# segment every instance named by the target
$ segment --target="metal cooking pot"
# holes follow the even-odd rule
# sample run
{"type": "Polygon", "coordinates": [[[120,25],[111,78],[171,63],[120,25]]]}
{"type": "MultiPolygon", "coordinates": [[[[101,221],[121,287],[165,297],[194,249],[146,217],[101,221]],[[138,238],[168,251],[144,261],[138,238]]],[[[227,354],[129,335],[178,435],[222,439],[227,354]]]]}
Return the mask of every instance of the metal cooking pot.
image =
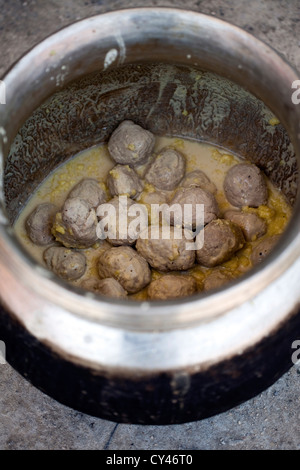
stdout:
{"type": "Polygon", "coordinates": [[[59,401],[84,412],[119,422],[153,424],[178,423],[200,419],[225,410],[258,393],[277,379],[291,365],[292,343],[299,331],[300,223],[299,197],[297,193],[297,170],[300,159],[300,107],[292,102],[292,85],[298,78],[294,70],[272,49],[244,31],[215,18],[188,11],[164,8],[140,8],[113,12],[86,19],[69,26],[40,43],[15,64],[3,79],[6,87],[6,104],[0,107],[0,147],[3,182],[1,193],[0,238],[1,313],[0,318],[0,339],[6,342],[7,361],[36,386],[59,401]],[[180,300],[155,303],[111,300],[72,288],[33,261],[18,242],[11,227],[23,205],[45,176],[59,164],[81,150],[105,141],[117,124],[125,118],[131,119],[158,134],[174,135],[211,142],[249,159],[261,167],[294,206],[293,217],[278,245],[265,262],[228,286],[213,292],[180,300]],[[273,126],[274,113],[281,124],[273,126]]]}

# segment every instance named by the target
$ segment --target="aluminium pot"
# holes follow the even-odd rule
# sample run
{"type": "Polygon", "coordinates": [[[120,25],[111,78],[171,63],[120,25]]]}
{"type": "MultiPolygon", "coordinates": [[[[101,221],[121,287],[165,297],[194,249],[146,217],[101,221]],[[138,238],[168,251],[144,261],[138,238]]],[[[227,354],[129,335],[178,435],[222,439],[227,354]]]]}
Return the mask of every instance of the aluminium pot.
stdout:
{"type": "Polygon", "coordinates": [[[3,79],[6,90],[6,104],[0,105],[0,147],[2,171],[0,229],[0,296],[1,300],[0,339],[5,342],[7,361],[38,388],[62,403],[86,413],[124,423],[160,424],[177,423],[201,419],[223,411],[257,394],[276,380],[291,366],[292,346],[300,327],[300,218],[297,171],[300,160],[300,106],[292,102],[293,85],[299,77],[287,62],[272,49],[241,29],[215,18],[189,11],[166,8],[140,8],[112,12],[82,20],[56,33],[36,46],[15,64],[3,79]],[[229,286],[181,300],[152,303],[101,298],[69,286],[34,261],[16,239],[12,227],[22,207],[47,174],[68,158],[84,149],[107,140],[112,131],[124,119],[131,119],[158,135],[173,135],[214,143],[256,163],[285,195],[294,208],[292,218],[278,245],[265,261],[229,286]],[[275,126],[270,123],[275,116],[281,123],[275,126]]]}

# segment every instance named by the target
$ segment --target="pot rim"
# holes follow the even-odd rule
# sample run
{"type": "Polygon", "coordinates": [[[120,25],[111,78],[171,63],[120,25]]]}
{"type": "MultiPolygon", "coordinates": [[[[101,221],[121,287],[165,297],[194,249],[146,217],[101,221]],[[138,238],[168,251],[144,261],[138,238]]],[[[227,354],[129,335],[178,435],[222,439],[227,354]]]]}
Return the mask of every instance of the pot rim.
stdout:
{"type": "MultiPolygon", "coordinates": [[[[140,301],[104,299],[71,286],[55,277],[53,273],[38,265],[19,243],[7,221],[5,214],[3,194],[2,199],[3,211],[0,228],[0,258],[12,275],[37,298],[48,301],[81,317],[115,327],[124,327],[131,330],[168,330],[190,326],[196,323],[208,321],[235,308],[254,298],[292,266],[300,255],[300,195],[298,195],[291,221],[273,252],[266,260],[230,285],[212,292],[198,294],[187,299],[159,302],[140,301]]],[[[290,136],[293,142],[299,163],[300,159],[300,106],[291,106],[291,83],[299,78],[291,66],[274,50],[245,31],[220,19],[192,11],[176,8],[157,8],[143,7],[113,11],[87,18],[74,23],[49,36],[24,55],[10,70],[3,79],[6,84],[8,105],[0,121],[0,129],[5,130],[2,136],[4,154],[8,150],[14,136],[11,128],[8,132],[10,113],[18,99],[21,103],[25,98],[25,92],[16,95],[16,77],[28,77],[29,70],[39,57],[45,58],[44,68],[51,62],[50,51],[56,47],[68,47],[68,54],[74,53],[76,44],[72,50],[71,38],[86,30],[86,44],[91,36],[91,29],[104,24],[103,33],[96,31],[98,40],[110,28],[117,23],[119,28],[117,42],[120,48],[121,57],[122,40],[128,51],[132,45],[133,32],[138,32],[142,24],[144,32],[149,33],[151,27],[161,40],[166,33],[161,31],[162,20],[168,25],[167,34],[178,42],[183,48],[182,63],[190,65],[185,40],[189,34],[199,39],[208,29],[218,33],[218,38],[226,31],[231,42],[238,40],[237,46],[241,57],[243,48],[247,47],[247,51],[257,58],[256,68],[261,62],[269,65],[268,77],[278,71],[279,90],[277,96],[286,100],[282,103],[283,111],[276,113],[280,120],[287,125],[295,123],[290,136]],[[125,29],[129,23],[132,27],[130,33],[125,29]]],[[[46,93],[38,96],[38,107],[46,97],[46,93]]],[[[251,87],[256,87],[255,77],[251,76],[251,87]]],[[[64,58],[58,58],[58,67],[63,65],[64,58]]],[[[241,79],[244,73],[237,71],[236,75],[241,79]]],[[[51,87],[47,90],[48,96],[52,94],[51,87]]],[[[125,55],[121,62],[126,63],[125,55]]],[[[262,91],[267,84],[262,84],[262,91]]],[[[67,76],[64,84],[68,83],[67,76]]]]}

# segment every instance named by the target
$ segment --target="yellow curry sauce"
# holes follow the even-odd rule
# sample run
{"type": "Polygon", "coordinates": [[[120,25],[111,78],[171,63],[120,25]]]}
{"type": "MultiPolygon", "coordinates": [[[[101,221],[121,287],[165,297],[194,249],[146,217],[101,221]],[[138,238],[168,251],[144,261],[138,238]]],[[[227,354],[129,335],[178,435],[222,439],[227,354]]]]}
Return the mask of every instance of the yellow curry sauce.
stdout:
{"type": "MultiPolygon", "coordinates": [[[[96,178],[104,190],[108,191],[105,183],[108,173],[115,165],[108,152],[106,145],[101,145],[82,152],[66,162],[49,175],[35,192],[22,211],[15,224],[15,231],[22,244],[37,261],[44,265],[43,254],[45,247],[34,245],[27,235],[25,228],[25,220],[35,207],[40,203],[50,202],[61,208],[70,190],[83,178],[96,178]]],[[[191,274],[196,280],[200,291],[203,287],[203,280],[215,269],[222,268],[235,278],[241,275],[252,267],[250,257],[253,247],[264,238],[282,233],[288,222],[292,211],[283,194],[279,191],[267,180],[269,197],[267,205],[256,208],[245,207],[241,209],[246,212],[254,212],[266,221],[268,228],[267,233],[257,241],[246,242],[243,248],[236,253],[230,260],[215,268],[207,268],[197,265],[187,271],[176,273],[180,275],[191,274]]],[[[217,188],[216,197],[221,213],[233,208],[226,199],[223,192],[223,181],[228,170],[234,165],[243,161],[224,150],[208,144],[176,138],[157,137],[154,152],[158,151],[164,147],[170,146],[182,152],[186,158],[186,173],[199,169],[205,172],[217,188]]],[[[102,250],[107,247],[107,242],[100,242],[91,248],[85,249],[84,253],[87,259],[87,269],[83,277],[76,281],[71,282],[75,285],[80,285],[83,280],[93,277],[98,277],[97,268],[97,261],[102,250]]],[[[150,184],[145,184],[143,192],[136,201],[143,204],[143,198],[147,192],[152,192],[156,189],[150,184]]],[[[142,300],[147,299],[147,287],[138,293],[128,296],[133,299],[142,300]]],[[[152,269],[152,280],[156,279],[164,274],[152,269]]]]}

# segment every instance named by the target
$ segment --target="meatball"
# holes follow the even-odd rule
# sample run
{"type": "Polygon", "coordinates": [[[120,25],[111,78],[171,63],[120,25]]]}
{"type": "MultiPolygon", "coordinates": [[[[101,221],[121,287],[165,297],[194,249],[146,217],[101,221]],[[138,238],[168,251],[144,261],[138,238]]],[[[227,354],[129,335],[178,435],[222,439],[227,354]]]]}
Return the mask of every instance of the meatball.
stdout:
{"type": "Polygon", "coordinates": [[[100,223],[97,229],[98,236],[102,238],[105,236],[108,242],[114,246],[129,245],[133,245],[138,237],[139,233],[147,224],[148,218],[147,209],[144,205],[136,203],[131,199],[124,196],[112,198],[106,205],[100,205],[97,210],[97,214],[100,220],[100,223]],[[142,221],[141,228],[139,224],[135,225],[134,222],[139,215],[129,215],[128,213],[134,204],[136,210],[141,216],[142,221]],[[122,219],[120,219],[120,214],[122,215],[122,219]]]}
{"type": "Polygon", "coordinates": [[[229,210],[224,213],[224,218],[231,221],[239,226],[242,230],[246,241],[254,241],[264,235],[267,231],[267,225],[265,221],[256,214],[252,213],[247,213],[233,210],[229,210]]]}
{"type": "Polygon", "coordinates": [[[146,163],[152,152],[155,142],[155,138],[153,134],[147,130],[144,129],[130,120],[125,120],[115,129],[110,138],[108,144],[108,149],[111,156],[117,163],[124,164],[128,164],[134,166],[146,163]]]}
{"type": "Polygon", "coordinates": [[[54,237],[51,231],[55,216],[59,209],[53,204],[47,203],[40,204],[34,209],[26,220],[25,225],[26,230],[29,237],[32,242],[38,245],[47,245],[54,241],[54,237]]]}
{"type": "Polygon", "coordinates": [[[52,271],[58,276],[66,280],[76,280],[83,276],[85,272],[86,268],[86,259],[84,254],[62,247],[52,246],[44,251],[43,257],[47,267],[52,271]]]}
{"type": "Polygon", "coordinates": [[[214,194],[218,191],[217,190],[216,186],[203,171],[199,170],[195,170],[187,174],[181,183],[181,186],[187,188],[200,188],[204,190],[208,191],[213,194],[214,194]]]}
{"type": "Polygon", "coordinates": [[[91,247],[98,239],[96,231],[97,223],[98,223],[95,211],[85,200],[78,198],[68,198],[65,202],[61,212],[57,213],[54,225],[52,231],[57,241],[61,242],[65,247],[84,248],[91,247]]]}
{"type": "Polygon", "coordinates": [[[182,276],[171,274],[162,277],[151,282],[148,288],[148,296],[150,300],[160,300],[173,299],[177,298],[184,297],[194,294],[197,290],[197,284],[195,280],[192,276],[182,276]]]}
{"type": "Polygon", "coordinates": [[[108,188],[112,196],[125,195],[132,198],[135,198],[140,195],[143,190],[143,184],[136,172],[131,168],[127,165],[116,165],[108,174],[107,182],[108,188]]]}
{"type": "Polygon", "coordinates": [[[158,154],[146,173],[145,178],[148,182],[152,184],[157,188],[161,190],[173,190],[179,184],[183,177],[185,173],[185,169],[186,165],[185,157],[178,151],[174,149],[170,148],[163,148],[158,154]]]}
{"type": "Polygon", "coordinates": [[[157,226],[151,226],[141,233],[136,244],[136,248],[139,254],[145,258],[152,267],[161,271],[187,270],[193,266],[195,259],[195,251],[188,249],[191,242],[186,238],[182,229],[175,227],[170,227],[170,235],[168,238],[164,238],[164,234],[161,227],[157,226]]]}
{"type": "Polygon", "coordinates": [[[246,206],[255,207],[266,204],[268,197],[268,189],[263,174],[255,164],[242,163],[234,166],[227,172],[224,182],[224,191],[227,199],[233,206],[240,207],[246,206]]]}
{"type": "Polygon", "coordinates": [[[151,192],[143,193],[140,202],[146,206],[148,211],[148,216],[150,223],[154,225],[161,223],[162,219],[162,213],[156,205],[160,206],[164,204],[167,204],[168,200],[168,196],[163,192],[155,191],[151,192]]]}
{"type": "Polygon", "coordinates": [[[80,181],[70,192],[67,199],[75,198],[79,198],[84,200],[88,203],[90,207],[95,209],[99,205],[107,201],[107,197],[106,192],[98,181],[92,178],[85,178],[80,181]]]}
{"type": "Polygon", "coordinates": [[[111,248],[111,244],[105,240],[97,240],[97,241],[94,247],[92,248],[97,249],[97,254],[100,255],[100,253],[105,251],[111,248]]]}
{"type": "Polygon", "coordinates": [[[277,243],[279,239],[279,235],[276,235],[266,238],[258,243],[253,249],[251,256],[251,260],[253,265],[261,263],[265,258],[273,249],[274,247],[277,243]]]}
{"type": "Polygon", "coordinates": [[[214,267],[228,260],[237,251],[243,247],[245,240],[242,231],[239,226],[228,220],[216,219],[209,223],[204,229],[204,242],[203,247],[197,250],[197,260],[199,264],[208,267],[214,267]]]}
{"type": "Polygon", "coordinates": [[[180,206],[174,209],[174,211],[171,209],[170,216],[170,220],[173,225],[183,225],[189,229],[194,228],[199,225],[206,224],[217,218],[219,211],[217,202],[213,194],[203,189],[195,187],[196,188],[179,188],[171,202],[171,206],[175,204],[180,206]],[[204,213],[204,220],[197,221],[197,216],[196,205],[203,205],[204,213]],[[191,217],[188,216],[186,205],[192,205],[191,217]]]}
{"type": "Polygon", "coordinates": [[[216,268],[206,277],[203,284],[204,290],[210,290],[215,289],[221,287],[229,282],[235,278],[227,271],[221,268],[216,268]]]}
{"type": "Polygon", "coordinates": [[[126,291],[116,279],[112,278],[108,278],[100,280],[95,278],[90,278],[82,282],[80,286],[85,289],[98,294],[111,297],[118,298],[124,298],[128,295],[126,291]]]}
{"type": "Polygon", "coordinates": [[[100,255],[98,263],[98,270],[100,278],[112,277],[117,280],[126,291],[130,293],[136,293],[150,283],[151,279],[151,272],[148,264],[145,259],[136,252],[133,248],[126,246],[113,247],[100,255]]]}
{"type": "Polygon", "coordinates": [[[153,204],[163,204],[168,202],[168,195],[165,193],[161,191],[155,191],[151,192],[147,192],[143,193],[139,201],[140,202],[144,204],[146,204],[150,206],[153,204]]]}

